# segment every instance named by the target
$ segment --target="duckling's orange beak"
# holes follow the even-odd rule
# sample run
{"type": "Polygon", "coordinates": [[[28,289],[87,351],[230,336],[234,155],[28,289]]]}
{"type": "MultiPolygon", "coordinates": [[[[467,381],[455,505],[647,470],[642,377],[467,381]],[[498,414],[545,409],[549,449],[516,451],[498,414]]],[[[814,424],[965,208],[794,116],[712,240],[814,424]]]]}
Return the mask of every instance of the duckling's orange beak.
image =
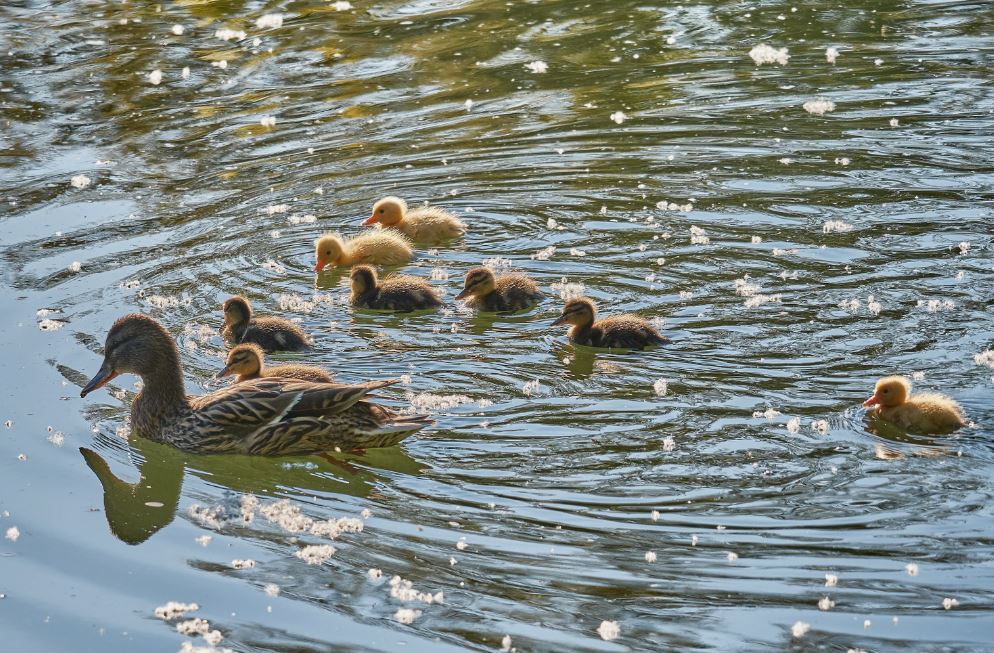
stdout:
{"type": "Polygon", "coordinates": [[[463,299],[467,297],[471,294],[469,289],[465,288],[460,292],[460,293],[455,296],[454,300],[459,300],[463,299]]]}
{"type": "Polygon", "coordinates": [[[879,404],[879,397],[875,394],[869,398],[863,403],[863,407],[870,407],[879,404]]]}
{"type": "Polygon", "coordinates": [[[221,378],[228,375],[232,374],[230,367],[230,365],[226,365],[225,367],[216,374],[216,378],[221,378]]]}
{"type": "Polygon", "coordinates": [[[328,263],[322,259],[318,258],[314,270],[316,272],[320,272],[325,268],[328,263]]]}
{"type": "Polygon", "coordinates": [[[378,222],[376,214],[373,214],[368,218],[364,220],[361,224],[362,226],[366,226],[374,224],[378,222]]]}
{"type": "Polygon", "coordinates": [[[561,315],[550,325],[553,326],[557,326],[566,323],[566,317],[565,315],[561,315]]]}
{"type": "Polygon", "coordinates": [[[86,396],[93,391],[102,387],[118,375],[107,360],[105,360],[97,374],[87,383],[80,393],[81,398],[86,396]]]}

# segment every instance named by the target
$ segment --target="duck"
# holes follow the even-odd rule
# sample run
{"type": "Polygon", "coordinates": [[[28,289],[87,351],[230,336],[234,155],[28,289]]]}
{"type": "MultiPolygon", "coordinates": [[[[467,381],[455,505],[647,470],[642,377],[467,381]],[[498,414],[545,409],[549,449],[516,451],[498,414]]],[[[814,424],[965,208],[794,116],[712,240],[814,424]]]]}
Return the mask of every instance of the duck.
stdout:
{"type": "Polygon", "coordinates": [[[115,320],[106,337],[102,366],[79,393],[83,398],[121,374],[135,374],[142,379],[142,389],[131,405],[131,426],[137,434],[149,440],[169,444],[185,451],[202,454],[306,455],[336,450],[350,450],[393,446],[432,422],[427,416],[401,415],[365,400],[374,391],[397,383],[400,379],[387,379],[350,385],[271,377],[245,381],[202,396],[186,396],[177,345],[167,330],[150,316],[134,313],[115,320]]]}
{"type": "Polygon", "coordinates": [[[381,199],[374,204],[371,216],[362,223],[363,226],[378,224],[382,227],[395,229],[415,241],[419,241],[435,243],[455,238],[464,235],[466,231],[466,225],[449,211],[438,207],[426,206],[409,210],[405,201],[401,197],[389,196],[381,199]]]}
{"type": "Polygon", "coordinates": [[[252,343],[242,343],[232,348],[228,353],[225,367],[217,374],[218,378],[233,374],[237,375],[235,383],[261,378],[271,378],[276,377],[303,380],[321,383],[333,383],[334,379],[332,375],[323,369],[309,365],[291,364],[269,367],[265,365],[264,353],[261,347],[252,343]]]}
{"type": "Polygon", "coordinates": [[[326,234],[318,238],[315,242],[316,265],[315,272],[321,272],[326,266],[341,266],[348,267],[358,264],[369,264],[395,266],[409,263],[413,256],[412,244],[402,235],[392,230],[377,230],[367,232],[350,239],[343,239],[339,234],[326,234]]]}
{"type": "Polygon", "coordinates": [[[310,349],[313,345],[313,339],[295,323],[285,319],[276,317],[262,317],[254,316],[250,302],[244,296],[234,296],[223,302],[224,323],[221,332],[225,340],[238,344],[245,343],[253,343],[262,347],[266,352],[281,351],[302,351],[310,349]]]}
{"type": "Polygon", "coordinates": [[[572,324],[569,334],[570,340],[575,343],[594,347],[611,348],[643,349],[650,346],[666,343],[670,341],[663,336],[647,321],[639,316],[628,314],[609,317],[595,322],[596,306],[592,300],[586,297],[579,297],[569,300],[565,305],[561,314],[551,325],[572,324]]]}
{"type": "Polygon", "coordinates": [[[375,268],[366,265],[352,267],[350,278],[352,291],[350,299],[352,306],[360,308],[404,312],[439,308],[443,305],[434,288],[424,280],[416,277],[404,275],[396,275],[379,282],[375,268]]]}
{"type": "Polygon", "coordinates": [[[871,414],[907,430],[925,434],[950,432],[967,424],[962,408],[956,401],[947,396],[937,393],[927,393],[911,394],[912,384],[905,376],[888,376],[877,381],[872,396],[863,403],[864,407],[872,408],[871,414]]]}
{"type": "Polygon", "coordinates": [[[465,299],[468,306],[478,310],[492,312],[507,312],[523,310],[535,306],[544,296],[534,281],[525,274],[517,273],[505,273],[497,277],[489,268],[480,266],[469,270],[465,276],[463,290],[455,297],[456,301],[465,299]]]}

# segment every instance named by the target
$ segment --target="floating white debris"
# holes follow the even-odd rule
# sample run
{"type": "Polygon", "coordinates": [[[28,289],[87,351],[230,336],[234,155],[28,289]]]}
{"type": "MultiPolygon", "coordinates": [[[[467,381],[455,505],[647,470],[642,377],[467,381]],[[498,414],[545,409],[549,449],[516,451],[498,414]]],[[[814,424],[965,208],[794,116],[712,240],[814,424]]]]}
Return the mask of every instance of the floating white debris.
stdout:
{"type": "MultiPolygon", "coordinates": [[[[609,116],[612,121],[619,125],[623,123],[627,118],[626,114],[621,111],[616,111],[609,116]]],[[[606,211],[602,210],[602,213],[606,213],[606,211]]]]}
{"type": "Polygon", "coordinates": [[[398,623],[405,624],[411,624],[422,614],[420,610],[416,610],[407,608],[400,608],[394,613],[394,618],[398,623]]]}
{"type": "Polygon", "coordinates": [[[584,284],[580,282],[569,282],[566,277],[562,277],[560,281],[554,283],[550,286],[553,291],[558,293],[561,298],[564,302],[583,295],[585,288],[584,284]]]}
{"type": "Polygon", "coordinates": [[[691,544],[696,547],[699,542],[699,537],[696,535],[692,535],[691,538],[691,544]]]}
{"type": "Polygon", "coordinates": [[[223,70],[228,68],[228,60],[220,60],[218,61],[214,61],[210,64],[213,66],[223,70]]]}
{"type": "Polygon", "coordinates": [[[91,184],[91,179],[85,175],[81,174],[72,177],[70,181],[71,186],[78,189],[83,189],[87,187],[91,184]]]}
{"type": "Polygon", "coordinates": [[[838,49],[833,47],[827,47],[825,54],[827,62],[831,64],[835,64],[838,57],[840,53],[838,49]]]}
{"type": "Polygon", "coordinates": [[[878,58],[874,60],[874,64],[875,66],[879,66],[883,65],[884,61],[883,59],[878,58]]]}
{"type": "Polygon", "coordinates": [[[905,565],[906,572],[909,576],[916,577],[919,573],[919,568],[918,564],[914,563],[909,563],[905,565]]]}
{"type": "Polygon", "coordinates": [[[659,379],[653,384],[653,388],[657,396],[666,396],[668,389],[668,382],[663,379],[659,379]]]}
{"type": "Polygon", "coordinates": [[[845,233],[852,230],[853,226],[850,224],[840,220],[828,220],[823,224],[822,233],[845,233]]]}
{"type": "Polygon", "coordinates": [[[809,632],[810,628],[810,624],[801,621],[797,621],[792,627],[791,630],[793,637],[798,638],[802,637],[809,632]]]}
{"type": "Polygon", "coordinates": [[[899,126],[899,122],[897,118],[891,118],[889,122],[889,126],[893,128],[895,128],[899,126]]]}
{"type": "Polygon", "coordinates": [[[838,582],[838,576],[833,574],[825,574],[825,586],[829,587],[833,587],[837,586],[838,582]]]}
{"type": "Polygon", "coordinates": [[[555,219],[550,217],[547,221],[546,225],[549,230],[554,230],[558,228],[558,223],[555,219]]]}
{"type": "Polygon", "coordinates": [[[276,123],[276,118],[273,116],[265,116],[260,119],[260,124],[265,127],[274,127],[276,123]]]}
{"type": "Polygon", "coordinates": [[[148,81],[153,85],[158,85],[162,82],[163,74],[160,69],[156,69],[148,74],[148,81]]]}
{"type": "Polygon", "coordinates": [[[582,257],[586,256],[586,252],[582,250],[576,248],[572,248],[568,251],[570,256],[578,257],[582,257]]]}
{"type": "Polygon", "coordinates": [[[945,610],[949,610],[959,605],[959,601],[954,598],[947,598],[943,598],[942,605],[945,610]]]}
{"type": "Polygon", "coordinates": [[[692,224],[689,229],[691,235],[690,240],[691,244],[704,245],[709,244],[710,240],[706,234],[705,230],[692,224]]]}
{"type": "Polygon", "coordinates": [[[281,592],[281,589],[278,585],[271,583],[264,585],[263,590],[267,595],[274,597],[278,596],[281,592]]]}
{"type": "Polygon", "coordinates": [[[922,308],[924,307],[928,313],[938,313],[938,312],[954,310],[956,306],[954,302],[948,299],[944,299],[940,300],[917,300],[917,307],[922,308]]]}
{"type": "Polygon", "coordinates": [[[226,42],[232,40],[243,40],[247,37],[246,32],[238,30],[224,29],[215,30],[215,37],[226,42]]]}
{"type": "Polygon", "coordinates": [[[880,313],[882,309],[882,305],[876,301],[873,295],[869,295],[867,298],[867,309],[872,315],[876,316],[880,313]]]}
{"type": "MultiPolygon", "coordinates": [[[[373,514],[371,510],[367,508],[363,508],[360,514],[363,519],[369,519],[373,514]]],[[[410,384],[410,375],[402,375],[407,377],[407,383],[405,384],[410,384]]],[[[403,384],[403,379],[402,382],[403,384]]]]}
{"type": "Polygon", "coordinates": [[[187,66],[188,67],[183,67],[181,74],[182,79],[188,79],[190,76],[191,72],[189,67],[187,66]]]}
{"type": "Polygon", "coordinates": [[[829,610],[835,606],[835,602],[828,597],[824,597],[818,601],[818,606],[819,610],[825,611],[829,610]]]}
{"type": "Polygon", "coordinates": [[[16,542],[20,536],[20,531],[15,525],[6,529],[5,538],[12,541],[12,542],[16,542]]]}
{"type": "Polygon", "coordinates": [[[464,104],[464,106],[466,111],[470,111],[474,105],[474,101],[471,99],[467,99],[464,104]]]}
{"type": "Polygon", "coordinates": [[[823,116],[826,113],[834,111],[836,106],[834,102],[823,98],[820,98],[803,103],[802,107],[805,111],[813,115],[823,116]]]}
{"type": "Polygon", "coordinates": [[[272,13],[270,14],[265,14],[259,17],[256,21],[256,27],[259,29],[269,29],[282,27],[283,23],[283,15],[279,13],[272,13]]]}
{"type": "Polygon", "coordinates": [[[763,241],[762,237],[756,235],[752,235],[754,236],[751,236],[751,242],[754,244],[758,244],[763,242],[763,241]]]}
{"type": "Polygon", "coordinates": [[[510,635],[506,635],[502,638],[501,645],[501,651],[510,652],[512,648],[512,639],[510,635]]]}
{"type": "Polygon", "coordinates": [[[443,268],[437,267],[432,269],[431,274],[431,280],[436,281],[445,281],[449,279],[449,273],[443,268]]]}
{"type": "Polygon", "coordinates": [[[232,567],[237,570],[254,568],[256,565],[256,561],[252,559],[234,559],[231,563],[232,567]]]}
{"type": "Polygon", "coordinates": [[[434,594],[427,592],[421,592],[414,588],[412,582],[395,575],[389,581],[391,597],[395,598],[403,602],[420,602],[428,604],[439,604],[444,603],[444,595],[441,591],[434,594]]]}
{"type": "Polygon", "coordinates": [[[50,443],[57,447],[61,447],[64,443],[65,437],[63,433],[57,431],[50,434],[47,438],[50,443]]]}
{"type": "Polygon", "coordinates": [[[549,246],[542,249],[531,255],[531,259],[536,260],[545,261],[550,259],[554,254],[556,250],[556,246],[549,246]]]}
{"type": "Polygon", "coordinates": [[[959,249],[959,253],[962,255],[966,254],[970,250],[971,246],[970,242],[966,241],[958,243],[957,248],[959,249]]]}
{"type": "Polygon", "coordinates": [[[733,552],[727,552],[726,557],[728,561],[728,562],[733,563],[737,561],[739,557],[737,553],[733,552]]]}
{"type": "Polygon", "coordinates": [[[780,412],[772,408],[769,408],[764,411],[754,411],[752,415],[754,419],[755,418],[765,418],[771,421],[782,414],[780,412]]]}
{"type": "Polygon", "coordinates": [[[204,535],[196,537],[194,541],[204,547],[205,547],[212,541],[212,536],[208,535],[204,535]]]}
{"type": "Polygon", "coordinates": [[[994,350],[990,349],[986,350],[974,355],[974,361],[976,365],[983,365],[994,369],[994,350]]]}
{"type": "Polygon", "coordinates": [[[777,49],[765,44],[761,44],[753,47],[748,54],[757,65],[777,63],[782,66],[787,64],[790,56],[786,47],[777,49]]]}
{"type": "Polygon", "coordinates": [[[801,421],[799,417],[791,417],[786,424],[786,428],[789,433],[794,434],[799,433],[801,425],[801,421]]]}
{"type": "Polygon", "coordinates": [[[44,319],[38,323],[39,329],[45,331],[56,331],[60,329],[64,326],[64,323],[60,321],[49,319],[44,319]]]}
{"type": "Polygon", "coordinates": [[[377,580],[382,578],[382,571],[377,568],[370,568],[367,572],[368,577],[373,580],[377,580]]]}
{"type": "Polygon", "coordinates": [[[183,35],[185,29],[183,25],[178,24],[174,24],[171,28],[173,34],[178,36],[183,35]]]}
{"type": "MultiPolygon", "coordinates": [[[[301,296],[289,294],[280,294],[277,298],[278,305],[281,311],[285,311],[309,313],[313,311],[317,302],[305,299],[301,296]]],[[[275,264],[279,267],[273,269],[279,273],[285,272],[281,265],[275,264]]]]}
{"type": "Polygon", "coordinates": [[[757,294],[746,299],[744,303],[744,308],[755,308],[770,303],[780,303],[782,300],[782,295],[778,293],[778,294],[769,295],[763,294],[757,294]]]}
{"type": "Polygon", "coordinates": [[[170,601],[165,604],[154,609],[154,615],[158,618],[165,621],[170,621],[191,612],[199,610],[199,605],[196,603],[185,603],[170,601]]]}
{"type": "Polygon", "coordinates": [[[338,0],[335,2],[331,3],[330,7],[336,11],[347,11],[353,8],[351,3],[345,0],[338,0]]]}
{"type": "Polygon", "coordinates": [[[608,641],[618,638],[620,634],[620,627],[618,622],[604,620],[600,625],[597,630],[598,633],[603,640],[608,641]]]}
{"type": "Polygon", "coordinates": [[[546,73],[548,69],[547,63],[543,61],[534,61],[529,63],[525,64],[525,67],[533,73],[538,74],[546,73]]]}
{"type": "Polygon", "coordinates": [[[533,380],[525,383],[522,388],[522,393],[526,396],[530,396],[535,393],[539,392],[541,388],[540,382],[537,378],[533,380]]]}
{"type": "Polygon", "coordinates": [[[463,404],[474,401],[469,397],[464,395],[440,395],[428,393],[422,393],[416,394],[410,393],[407,397],[411,407],[414,412],[429,412],[447,410],[463,404]]]}
{"type": "Polygon", "coordinates": [[[315,565],[323,563],[332,557],[337,550],[331,545],[324,544],[322,545],[308,545],[299,550],[295,553],[296,557],[304,561],[309,565],[315,565]]]}
{"type": "Polygon", "coordinates": [[[646,562],[653,563],[657,561],[657,556],[656,552],[652,551],[647,551],[644,556],[646,562]]]}

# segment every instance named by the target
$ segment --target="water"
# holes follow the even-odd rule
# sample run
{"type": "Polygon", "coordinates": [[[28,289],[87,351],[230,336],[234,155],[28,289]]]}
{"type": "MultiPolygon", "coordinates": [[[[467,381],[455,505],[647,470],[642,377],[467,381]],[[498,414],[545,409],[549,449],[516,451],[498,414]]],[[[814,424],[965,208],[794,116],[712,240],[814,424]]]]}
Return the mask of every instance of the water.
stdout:
{"type": "Polygon", "coordinates": [[[497,650],[506,635],[518,651],[990,650],[994,631],[992,371],[972,358],[992,345],[992,114],[990,6],[967,2],[869,2],[860,10],[837,3],[636,3],[387,1],[338,11],[328,2],[101,3],[6,3],[0,39],[2,330],[3,455],[0,459],[0,533],[16,526],[20,537],[0,540],[0,621],[10,650],[176,651],[184,641],[208,645],[153,616],[168,601],[193,602],[232,650],[497,650]],[[115,318],[132,310],[150,313],[179,338],[190,391],[211,389],[225,349],[216,334],[222,299],[241,291],[261,310],[297,317],[317,339],[316,361],[349,380],[411,375],[391,403],[406,406],[405,392],[465,396],[466,402],[436,410],[437,426],[400,446],[363,455],[276,459],[194,456],[120,435],[133,389],[131,376],[81,401],[78,386],[98,369],[104,333],[115,318]],[[470,228],[467,238],[419,255],[406,272],[434,278],[451,308],[408,318],[350,311],[342,273],[313,276],[312,239],[325,230],[355,233],[374,200],[387,193],[460,211],[470,228]],[[939,439],[866,431],[859,406],[879,375],[917,372],[917,386],[953,394],[978,425],[939,439]],[[604,313],[634,310],[663,321],[671,346],[641,355],[575,349],[553,328],[564,278],[596,299],[604,313]],[[477,317],[451,304],[466,269],[496,256],[535,276],[551,296],[538,310],[510,318],[477,317]],[[290,501],[312,519],[366,517],[363,532],[326,537],[287,531],[258,514],[247,524],[239,515],[242,496],[290,501]],[[444,602],[403,602],[389,593],[393,574],[444,602]],[[788,64],[755,65],[748,51],[760,44],[790,48],[788,64]],[[310,566],[294,554],[317,543],[338,549],[324,564],[310,566]],[[820,98],[836,103],[825,115],[810,115],[801,105],[820,98]],[[191,516],[191,508],[231,517],[213,527],[191,516]],[[621,636],[608,642],[597,633],[602,621],[617,621],[621,636]],[[282,27],[257,29],[258,17],[282,12],[282,27]],[[244,41],[215,38],[223,28],[246,31],[244,41]],[[396,622],[402,608],[422,611],[409,625],[396,622]]]}

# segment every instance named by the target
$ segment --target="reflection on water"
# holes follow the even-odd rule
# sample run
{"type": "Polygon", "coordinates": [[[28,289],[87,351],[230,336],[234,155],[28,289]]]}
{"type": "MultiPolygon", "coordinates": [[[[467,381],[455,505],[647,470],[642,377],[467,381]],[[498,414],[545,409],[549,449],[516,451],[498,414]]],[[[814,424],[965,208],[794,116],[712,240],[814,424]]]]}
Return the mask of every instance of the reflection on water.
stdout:
{"type": "Polygon", "coordinates": [[[989,560],[994,470],[992,370],[978,354],[992,347],[992,188],[989,7],[982,4],[879,0],[864,4],[491,2],[487,1],[93,3],[4,3],[0,35],[0,217],[2,390],[0,496],[0,544],[0,612],[7,646],[21,650],[178,650],[186,637],[152,615],[166,601],[194,602],[232,650],[498,650],[506,635],[519,651],[989,650],[994,583],[989,560]],[[402,375],[404,399],[433,412],[438,424],[398,447],[357,456],[272,460],[191,456],[124,436],[133,377],[81,402],[77,386],[98,361],[107,327],[124,312],[149,312],[177,337],[190,390],[210,391],[226,350],[216,331],[223,298],[245,294],[262,313],[297,318],[316,339],[315,353],[272,358],[323,365],[347,382],[402,375]],[[448,304],[438,312],[399,317],[350,309],[345,270],[313,274],[313,241],[322,232],[358,233],[373,201],[389,193],[455,210],[468,225],[467,236],[417,254],[403,272],[431,279],[448,304]],[[860,405],[879,376],[918,373],[916,388],[952,393],[976,424],[948,437],[922,438],[866,422],[860,405]],[[591,295],[605,315],[634,311],[659,321],[672,344],[645,353],[605,352],[571,345],[552,323],[567,295],[591,295]],[[475,315],[453,302],[466,270],[485,261],[533,275],[548,297],[534,310],[509,316],[475,315]],[[296,554],[331,539],[261,519],[212,525],[193,517],[215,509],[236,516],[248,497],[294,509],[315,524],[370,513],[362,531],[339,534],[333,556],[314,566],[296,554]],[[755,64],[748,51],[760,44],[789,49],[786,63],[755,64]],[[394,575],[445,601],[428,604],[393,588],[394,575]],[[620,637],[606,642],[597,628],[617,621],[620,637]]]}

